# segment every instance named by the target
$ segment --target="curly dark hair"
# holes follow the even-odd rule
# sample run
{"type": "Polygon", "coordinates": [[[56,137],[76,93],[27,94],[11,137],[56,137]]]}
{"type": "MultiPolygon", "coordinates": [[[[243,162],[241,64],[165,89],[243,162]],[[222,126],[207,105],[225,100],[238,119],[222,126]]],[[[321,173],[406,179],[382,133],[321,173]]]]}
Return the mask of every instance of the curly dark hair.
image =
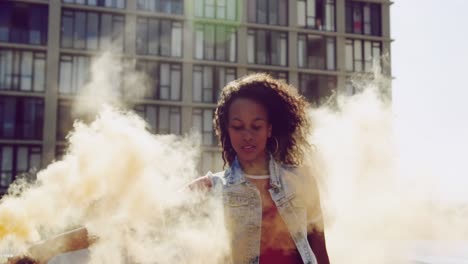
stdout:
{"type": "Polygon", "coordinates": [[[263,73],[257,73],[248,75],[227,84],[223,89],[215,112],[214,121],[214,125],[219,144],[222,148],[222,154],[224,165],[229,164],[231,166],[236,154],[229,137],[228,132],[228,110],[232,102],[238,98],[245,98],[250,99],[262,105],[266,108],[270,124],[272,125],[271,139],[267,143],[267,149],[272,153],[273,157],[276,161],[285,165],[291,165],[296,166],[302,163],[303,157],[306,150],[310,145],[307,140],[307,136],[310,130],[310,122],[308,117],[306,111],[309,106],[304,97],[299,94],[295,88],[280,80],[275,79],[268,75],[263,73]]]}

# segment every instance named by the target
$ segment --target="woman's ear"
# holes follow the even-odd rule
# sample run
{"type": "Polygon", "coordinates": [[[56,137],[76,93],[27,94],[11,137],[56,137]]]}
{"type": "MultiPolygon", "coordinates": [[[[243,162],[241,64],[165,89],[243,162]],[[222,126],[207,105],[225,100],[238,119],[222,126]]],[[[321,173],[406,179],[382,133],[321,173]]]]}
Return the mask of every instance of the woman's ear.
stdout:
{"type": "Polygon", "coordinates": [[[272,134],[272,126],[273,125],[269,124],[268,129],[268,138],[270,138],[272,134]]]}

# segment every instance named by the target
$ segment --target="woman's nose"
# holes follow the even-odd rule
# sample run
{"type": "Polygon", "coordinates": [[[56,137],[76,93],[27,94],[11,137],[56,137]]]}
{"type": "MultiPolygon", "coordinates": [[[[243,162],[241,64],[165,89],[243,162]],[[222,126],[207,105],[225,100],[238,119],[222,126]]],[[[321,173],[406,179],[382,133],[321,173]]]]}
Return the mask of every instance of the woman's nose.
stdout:
{"type": "Polygon", "coordinates": [[[251,140],[253,137],[252,132],[248,130],[245,130],[243,133],[242,138],[247,141],[251,140]]]}

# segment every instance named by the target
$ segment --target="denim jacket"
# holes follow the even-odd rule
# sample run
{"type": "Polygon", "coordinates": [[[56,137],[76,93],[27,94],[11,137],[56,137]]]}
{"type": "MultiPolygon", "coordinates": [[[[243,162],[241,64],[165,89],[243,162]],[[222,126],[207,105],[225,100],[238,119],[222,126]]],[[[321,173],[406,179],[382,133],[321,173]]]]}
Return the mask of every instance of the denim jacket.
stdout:
{"type": "MultiPolygon", "coordinates": [[[[214,191],[221,195],[224,203],[226,224],[231,233],[231,238],[232,262],[235,264],[259,264],[261,235],[262,213],[262,204],[259,191],[254,185],[246,180],[240,167],[238,160],[236,158],[231,167],[224,171],[211,176],[214,191]]],[[[301,201],[297,192],[297,185],[293,184],[294,180],[300,179],[300,176],[295,173],[295,169],[282,166],[275,162],[272,157],[269,162],[270,180],[270,187],[269,192],[277,208],[279,213],[286,225],[304,263],[313,264],[317,264],[316,258],[307,240],[307,211],[305,205],[301,201]]]]}

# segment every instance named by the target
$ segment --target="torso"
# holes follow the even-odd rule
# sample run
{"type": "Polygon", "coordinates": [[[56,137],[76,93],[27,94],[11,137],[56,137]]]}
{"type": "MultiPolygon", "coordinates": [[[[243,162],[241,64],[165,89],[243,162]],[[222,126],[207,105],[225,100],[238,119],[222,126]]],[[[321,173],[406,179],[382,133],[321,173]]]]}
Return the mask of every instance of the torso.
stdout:
{"type": "Polygon", "coordinates": [[[270,186],[269,179],[249,179],[250,182],[256,186],[260,193],[262,204],[261,244],[260,247],[260,263],[302,263],[301,257],[288,230],[277,209],[275,204],[270,195],[269,190],[270,186]]]}

